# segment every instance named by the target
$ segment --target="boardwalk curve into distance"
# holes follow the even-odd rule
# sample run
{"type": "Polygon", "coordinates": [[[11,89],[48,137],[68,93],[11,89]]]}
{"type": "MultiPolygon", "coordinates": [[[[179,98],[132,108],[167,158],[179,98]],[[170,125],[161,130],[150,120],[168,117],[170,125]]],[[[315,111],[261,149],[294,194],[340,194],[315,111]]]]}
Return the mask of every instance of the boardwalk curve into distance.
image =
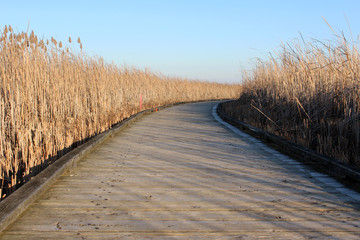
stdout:
{"type": "Polygon", "coordinates": [[[1,235],[0,239],[260,239],[360,239],[360,196],[326,175],[314,172],[305,166],[269,148],[257,140],[234,129],[232,130],[217,121],[213,114],[215,102],[180,105],[147,115],[101,145],[83,159],[73,171],[62,175],[41,198],[36,201],[1,235]]]}

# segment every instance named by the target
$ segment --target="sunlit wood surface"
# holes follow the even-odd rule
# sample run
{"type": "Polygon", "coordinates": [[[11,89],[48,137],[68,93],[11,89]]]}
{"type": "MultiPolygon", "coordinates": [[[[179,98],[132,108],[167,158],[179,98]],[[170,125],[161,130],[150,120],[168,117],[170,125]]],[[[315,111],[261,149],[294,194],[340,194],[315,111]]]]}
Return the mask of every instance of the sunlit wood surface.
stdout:
{"type": "Polygon", "coordinates": [[[176,106],[145,116],[137,121],[131,126],[106,142],[81,161],[78,167],[71,172],[64,175],[12,225],[2,234],[2,239],[260,239],[360,239],[360,195],[347,189],[342,185],[326,175],[314,172],[305,166],[267,147],[257,140],[245,135],[236,134],[216,121],[212,115],[213,106],[217,103],[197,103],[176,106]]]}

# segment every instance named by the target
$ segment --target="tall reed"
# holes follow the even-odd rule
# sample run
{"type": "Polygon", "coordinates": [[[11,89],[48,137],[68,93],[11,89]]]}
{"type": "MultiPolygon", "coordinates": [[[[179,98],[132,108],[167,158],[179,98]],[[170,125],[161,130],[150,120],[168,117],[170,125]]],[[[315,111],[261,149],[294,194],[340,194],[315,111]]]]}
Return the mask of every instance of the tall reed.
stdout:
{"type": "Polygon", "coordinates": [[[336,34],[333,41],[322,41],[316,40],[306,41],[302,38],[286,44],[281,44],[281,50],[270,55],[267,61],[258,60],[256,67],[252,71],[244,72],[245,80],[241,97],[238,101],[227,106],[228,113],[242,120],[301,144],[316,150],[322,153],[354,166],[360,167],[360,124],[360,59],[358,42],[348,40],[344,34],[336,34]]]}
{"type": "Polygon", "coordinates": [[[69,150],[82,143],[87,139],[107,129],[133,114],[139,111],[139,97],[141,93],[143,99],[142,108],[152,108],[156,106],[177,102],[213,99],[233,98],[238,97],[239,87],[232,85],[171,78],[155,74],[147,70],[141,70],[133,68],[125,68],[105,63],[102,58],[90,58],[83,52],[80,37],[76,44],[69,39],[69,46],[51,37],[51,40],[38,38],[34,33],[15,33],[11,26],[6,26],[0,35],[0,175],[1,198],[6,196],[69,150]]]}

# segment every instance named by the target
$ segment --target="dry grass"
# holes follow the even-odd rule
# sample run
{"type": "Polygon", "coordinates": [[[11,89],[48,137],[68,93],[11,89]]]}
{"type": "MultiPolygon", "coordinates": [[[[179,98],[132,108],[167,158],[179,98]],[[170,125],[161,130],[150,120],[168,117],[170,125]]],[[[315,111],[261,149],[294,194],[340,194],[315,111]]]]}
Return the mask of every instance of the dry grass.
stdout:
{"type": "Polygon", "coordinates": [[[359,139],[360,107],[360,60],[358,43],[353,40],[349,41],[344,35],[335,33],[336,38],[332,41],[305,41],[301,39],[287,44],[283,44],[281,50],[271,55],[267,61],[258,61],[254,71],[244,72],[245,82],[243,86],[243,92],[238,102],[227,106],[227,111],[239,119],[303,145],[309,147],[329,156],[354,166],[360,167],[360,143],[359,139]]]}
{"type": "Polygon", "coordinates": [[[87,139],[109,128],[122,120],[139,111],[139,97],[141,93],[143,101],[141,109],[177,102],[213,99],[234,98],[239,96],[239,86],[195,81],[190,81],[183,79],[172,79],[145,71],[129,68],[121,68],[115,65],[107,64],[100,58],[89,58],[83,52],[80,37],[76,43],[69,38],[69,43],[65,44],[54,39],[40,39],[33,33],[15,33],[11,27],[5,27],[0,36],[0,119],[1,123],[0,134],[0,185],[2,198],[10,193],[67,151],[82,143],[87,139]]]}

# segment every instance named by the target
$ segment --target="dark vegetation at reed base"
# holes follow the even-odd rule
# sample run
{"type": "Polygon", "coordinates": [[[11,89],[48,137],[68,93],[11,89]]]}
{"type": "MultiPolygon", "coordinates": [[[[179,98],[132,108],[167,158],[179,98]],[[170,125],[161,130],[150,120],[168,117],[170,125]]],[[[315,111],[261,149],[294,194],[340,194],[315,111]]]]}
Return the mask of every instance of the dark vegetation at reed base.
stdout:
{"type": "Polygon", "coordinates": [[[338,35],[334,31],[336,39],[332,41],[322,41],[314,40],[306,43],[303,38],[287,44],[283,44],[281,50],[271,55],[267,61],[259,60],[253,71],[244,73],[244,82],[241,97],[236,101],[223,105],[226,113],[237,119],[269,132],[279,135],[290,141],[298,143],[354,167],[360,168],[360,60],[358,43],[353,40],[349,42],[343,34],[338,35]]]}
{"type": "Polygon", "coordinates": [[[5,197],[63,154],[97,134],[106,130],[117,123],[140,111],[140,99],[142,99],[142,110],[172,103],[216,99],[222,99],[235,98],[239,96],[240,86],[172,78],[133,68],[125,68],[106,63],[100,58],[90,58],[83,52],[80,38],[74,43],[70,37],[67,45],[51,37],[51,40],[38,38],[33,31],[29,34],[25,32],[15,33],[10,25],[4,28],[0,35],[0,199],[5,197]]]}

